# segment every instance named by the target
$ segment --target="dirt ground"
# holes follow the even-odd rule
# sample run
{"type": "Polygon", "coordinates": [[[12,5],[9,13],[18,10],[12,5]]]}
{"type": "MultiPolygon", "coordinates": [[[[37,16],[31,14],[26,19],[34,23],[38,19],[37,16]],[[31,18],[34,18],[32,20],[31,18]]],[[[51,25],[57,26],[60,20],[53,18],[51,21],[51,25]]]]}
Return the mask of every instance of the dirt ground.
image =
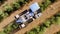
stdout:
{"type": "MultiPolygon", "coordinates": [[[[29,3],[29,4],[24,6],[23,8],[16,11],[8,17],[1,22],[0,25],[0,31],[3,30],[4,27],[8,25],[8,24],[14,20],[14,16],[18,14],[27,9],[29,9],[29,6],[33,3],[37,1],[37,0],[34,0],[33,1],[29,3]]],[[[42,0],[38,0],[38,1],[38,2],[42,2],[42,0]]]]}
{"type": "MultiPolygon", "coordinates": [[[[57,13],[60,8],[60,1],[58,2],[54,3],[56,4],[51,5],[43,12],[41,17],[37,19],[30,23],[27,27],[22,29],[15,33],[16,34],[24,34],[25,32],[30,30],[39,24],[40,24],[48,18],[49,18],[55,14],[56,13],[57,13]]],[[[23,9],[15,11],[12,15],[11,13],[11,16],[7,17],[9,18],[4,19],[2,23],[0,23],[0,30],[3,30],[3,26],[4,27],[12,21],[14,20],[14,17],[15,15],[20,13],[25,10],[29,8],[29,5],[30,5],[35,2],[42,2],[42,0],[33,0],[31,3],[30,2],[28,6],[25,5],[23,9]]]]}
{"type": "MultiPolygon", "coordinates": [[[[26,27],[22,29],[15,33],[16,34],[23,34],[28,31],[40,24],[41,24],[48,18],[49,18],[58,12],[59,9],[60,11],[60,1],[59,1],[55,3],[54,4],[49,6],[42,14],[40,18],[37,19],[32,22],[26,27]]],[[[56,27],[55,31],[57,29],[56,27]]],[[[48,33],[50,33],[49,31],[48,33]]],[[[57,26],[58,26],[58,25],[57,24],[57,26]]],[[[60,29],[60,28],[59,27],[59,29],[60,29]]],[[[52,29],[52,31],[53,31],[53,30],[52,29]]]]}
{"type": "Polygon", "coordinates": [[[0,10],[4,10],[3,6],[6,5],[6,4],[12,6],[10,5],[14,2],[17,2],[17,0],[7,0],[0,6],[0,10]]]}
{"type": "Polygon", "coordinates": [[[45,32],[43,33],[46,34],[53,34],[59,31],[60,29],[60,25],[53,24],[53,25],[50,26],[52,27],[47,28],[45,32]]]}

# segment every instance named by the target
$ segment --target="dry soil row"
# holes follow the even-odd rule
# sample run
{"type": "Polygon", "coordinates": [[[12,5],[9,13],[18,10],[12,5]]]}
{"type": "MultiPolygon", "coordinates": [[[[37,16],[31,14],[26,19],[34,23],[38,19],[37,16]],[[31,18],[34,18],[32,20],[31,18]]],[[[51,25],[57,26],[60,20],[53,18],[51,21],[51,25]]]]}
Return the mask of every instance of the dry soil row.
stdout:
{"type": "Polygon", "coordinates": [[[23,34],[28,31],[35,27],[36,26],[43,23],[47,18],[49,18],[58,12],[59,9],[60,11],[60,1],[57,1],[59,2],[55,2],[52,6],[51,4],[42,14],[41,17],[37,19],[32,22],[26,27],[22,29],[15,33],[16,34],[23,34]]]}

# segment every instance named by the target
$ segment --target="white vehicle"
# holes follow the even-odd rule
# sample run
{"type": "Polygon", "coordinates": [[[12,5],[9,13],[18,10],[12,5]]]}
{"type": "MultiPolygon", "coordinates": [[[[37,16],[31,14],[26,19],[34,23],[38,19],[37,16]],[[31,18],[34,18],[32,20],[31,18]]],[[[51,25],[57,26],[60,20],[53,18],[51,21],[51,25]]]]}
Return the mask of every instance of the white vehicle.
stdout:
{"type": "Polygon", "coordinates": [[[36,2],[30,6],[28,10],[26,10],[19,14],[15,16],[16,20],[16,24],[17,22],[19,24],[19,28],[23,28],[27,25],[25,24],[29,25],[27,24],[31,22],[35,19],[38,18],[42,15],[40,12],[40,8],[37,2],[36,2]]]}

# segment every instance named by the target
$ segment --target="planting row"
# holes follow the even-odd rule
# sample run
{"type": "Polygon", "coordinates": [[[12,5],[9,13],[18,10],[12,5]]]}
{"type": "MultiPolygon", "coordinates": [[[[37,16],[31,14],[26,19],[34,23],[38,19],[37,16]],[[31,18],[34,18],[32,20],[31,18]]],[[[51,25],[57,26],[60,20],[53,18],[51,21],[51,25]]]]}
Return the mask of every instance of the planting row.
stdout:
{"type": "MultiPolygon", "coordinates": [[[[12,5],[13,6],[11,6],[7,4],[2,7],[5,9],[0,10],[0,22],[6,17],[8,16],[13,12],[23,6],[24,6],[24,4],[28,3],[33,0],[18,0],[17,2],[13,2],[12,5]]],[[[44,8],[47,8],[48,4],[49,6],[50,4],[55,2],[57,0],[45,0],[45,1],[41,3],[43,4],[39,4],[41,8],[42,11],[46,9],[44,8]]],[[[0,0],[2,1],[4,0],[0,0]]]]}
{"type": "Polygon", "coordinates": [[[45,1],[40,4],[39,4],[41,8],[42,12],[43,11],[50,5],[57,1],[58,0],[45,0],[45,1]]]}
{"type": "MultiPolygon", "coordinates": [[[[30,31],[25,33],[26,34],[43,34],[43,33],[46,29],[46,28],[50,27],[53,23],[54,24],[60,25],[60,13],[57,13],[57,14],[53,16],[53,17],[48,19],[42,24],[36,27],[30,31]]],[[[19,30],[19,26],[16,22],[15,24],[15,21],[12,22],[4,28],[4,30],[0,32],[2,34],[7,34],[12,32],[13,31],[14,33],[15,30],[19,30]]]]}
{"type": "MultiPolygon", "coordinates": [[[[14,20],[13,22],[9,24],[9,25],[5,27],[3,31],[0,32],[2,34],[7,34],[16,29],[19,29],[19,25],[17,23],[16,24],[14,20]]],[[[50,25],[49,24],[51,25],[51,21],[49,21],[45,22],[48,24],[45,24],[45,23],[41,25],[41,27],[39,25],[38,29],[39,27],[42,29],[46,28],[50,25]],[[43,26],[43,27],[42,28],[42,26],[43,26]]],[[[43,3],[43,5],[44,5],[44,4],[43,3]]],[[[48,3],[48,5],[49,5],[49,4],[48,3]]],[[[41,29],[41,31],[42,31],[42,30],[41,29]]]]}
{"type": "Polygon", "coordinates": [[[18,26],[15,22],[14,20],[13,22],[11,22],[8,26],[4,28],[4,30],[0,32],[0,34],[8,34],[12,31],[18,28],[18,26]]]}
{"type": "MultiPolygon", "coordinates": [[[[24,4],[28,2],[28,3],[33,0],[18,0],[18,2],[15,2],[11,5],[13,6],[6,5],[2,6],[4,7],[4,10],[0,10],[0,22],[6,17],[8,16],[13,12],[23,6],[24,6],[24,4]]],[[[40,4],[39,4],[41,8],[42,11],[46,9],[48,6],[49,5],[50,5],[52,1],[48,0],[45,0],[45,1],[40,4]]]]}
{"type": "Polygon", "coordinates": [[[42,24],[36,27],[28,32],[24,33],[27,34],[44,34],[45,30],[53,24],[55,24],[60,25],[60,13],[58,13],[51,18],[47,19],[47,21],[46,21],[42,24]]]}
{"type": "Polygon", "coordinates": [[[13,2],[12,5],[13,6],[11,6],[7,4],[3,6],[4,9],[5,10],[1,9],[3,10],[0,10],[0,23],[3,19],[4,18],[8,16],[13,12],[15,11],[21,7],[25,6],[23,5],[30,2],[31,1],[33,0],[18,0],[18,2],[13,2]]]}

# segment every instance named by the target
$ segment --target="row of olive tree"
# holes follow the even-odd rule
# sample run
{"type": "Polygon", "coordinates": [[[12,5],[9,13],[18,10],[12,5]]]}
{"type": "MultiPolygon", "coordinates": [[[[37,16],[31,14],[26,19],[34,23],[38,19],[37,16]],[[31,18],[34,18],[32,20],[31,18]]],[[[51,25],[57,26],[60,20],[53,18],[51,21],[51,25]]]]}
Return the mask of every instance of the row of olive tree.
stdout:
{"type": "MultiPolygon", "coordinates": [[[[26,34],[43,34],[44,30],[57,20],[55,20],[55,17],[54,17],[52,18],[51,18],[47,21],[41,25],[36,28],[33,29],[29,32],[26,34]]],[[[9,33],[13,30],[19,26],[16,24],[17,25],[13,24],[11,25],[10,25],[4,29],[4,31],[0,33],[5,33],[5,34],[9,33]]],[[[19,3],[17,6],[20,5],[19,3]]],[[[10,11],[9,9],[8,11],[10,11]]],[[[15,8],[16,8],[16,7],[15,6],[15,8]]]]}
{"type": "Polygon", "coordinates": [[[30,31],[25,34],[43,34],[44,30],[49,27],[53,24],[55,24],[60,25],[60,12],[56,14],[50,18],[45,21],[42,25],[38,26],[30,31]]]}
{"type": "Polygon", "coordinates": [[[60,13],[58,13],[52,17],[48,19],[42,24],[33,29],[28,32],[24,33],[27,34],[44,34],[45,29],[49,27],[53,24],[59,24],[60,26],[60,13]]]}
{"type": "Polygon", "coordinates": [[[17,2],[13,2],[12,5],[13,6],[11,6],[7,4],[3,6],[4,10],[0,10],[0,23],[3,19],[4,18],[8,16],[13,12],[20,8],[21,7],[23,7],[25,3],[27,3],[31,1],[32,0],[18,0],[17,2]]]}
{"type": "Polygon", "coordinates": [[[58,0],[46,0],[40,4],[41,10],[44,11],[48,6],[58,0]]]}
{"type": "Polygon", "coordinates": [[[4,11],[0,10],[0,23],[6,16],[7,18],[8,14],[3,12],[4,11]]]}
{"type": "MultiPolygon", "coordinates": [[[[56,18],[54,17],[47,19],[47,21],[46,21],[42,24],[39,26],[38,26],[30,31],[25,33],[26,34],[44,34],[45,29],[49,27],[54,23],[56,22],[56,18]]],[[[48,8],[46,7],[51,4],[52,1],[50,0],[44,0],[46,1],[41,4],[43,5],[40,5],[40,6],[42,10],[42,11],[46,9],[44,8],[48,8]]]]}
{"type": "Polygon", "coordinates": [[[49,19],[42,24],[36,27],[30,31],[25,33],[26,34],[44,34],[44,33],[46,29],[47,28],[51,26],[52,25],[50,19],[49,19]]]}
{"type": "Polygon", "coordinates": [[[14,30],[18,28],[18,26],[15,22],[14,20],[13,22],[11,22],[8,26],[4,27],[4,30],[0,32],[0,34],[8,34],[12,32],[14,30]]]}
{"type": "Polygon", "coordinates": [[[3,6],[5,8],[5,12],[9,14],[9,15],[13,12],[21,7],[23,7],[25,3],[31,2],[28,0],[18,0],[17,2],[13,2],[12,5],[12,6],[7,5],[3,6]]]}
{"type": "MultiPolygon", "coordinates": [[[[60,22],[60,13],[58,13],[52,17],[48,19],[42,24],[36,27],[30,31],[24,34],[42,34],[46,31],[44,30],[49,27],[53,24],[59,24],[60,22]]],[[[16,22],[14,20],[12,23],[5,27],[5,29],[1,32],[0,33],[1,33],[7,34],[14,30],[18,28],[18,24],[14,23],[16,22]]]]}

